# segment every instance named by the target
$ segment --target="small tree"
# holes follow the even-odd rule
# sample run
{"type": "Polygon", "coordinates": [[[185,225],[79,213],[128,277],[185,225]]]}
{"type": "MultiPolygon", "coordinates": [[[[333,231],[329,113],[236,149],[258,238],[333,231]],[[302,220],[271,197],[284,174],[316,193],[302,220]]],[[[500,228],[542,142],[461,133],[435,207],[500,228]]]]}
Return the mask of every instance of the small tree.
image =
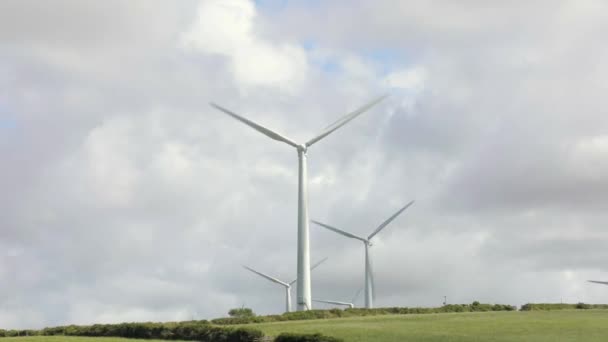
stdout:
{"type": "Polygon", "coordinates": [[[250,308],[246,308],[242,307],[244,308],[238,308],[230,309],[228,313],[230,317],[236,317],[240,318],[245,317],[254,317],[255,313],[250,308]]]}

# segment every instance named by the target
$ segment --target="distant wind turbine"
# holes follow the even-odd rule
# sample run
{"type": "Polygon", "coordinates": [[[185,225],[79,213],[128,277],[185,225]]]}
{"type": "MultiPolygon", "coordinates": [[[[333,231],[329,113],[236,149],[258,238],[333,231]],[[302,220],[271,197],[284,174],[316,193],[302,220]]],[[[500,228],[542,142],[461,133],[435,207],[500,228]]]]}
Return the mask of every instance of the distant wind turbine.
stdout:
{"type": "MultiPolygon", "coordinates": [[[[285,287],[286,305],[286,312],[291,312],[291,287],[297,280],[296,278],[290,282],[284,282],[276,278],[255,270],[247,266],[243,265],[244,268],[266,279],[285,287]]],[[[311,267],[311,271],[327,260],[328,258],[326,257],[315,264],[311,267]]]]}
{"type": "Polygon", "coordinates": [[[307,196],[307,176],[306,157],[307,149],[314,144],[332,133],[360,115],[384,99],[388,95],[384,95],[374,100],[359,109],[344,116],[327,127],[318,135],[302,144],[299,144],[288,138],[276,132],[262,126],[214,103],[210,103],[211,106],[219,110],[270,138],[287,144],[297,149],[299,164],[298,187],[298,227],[297,270],[297,305],[299,311],[312,309],[311,296],[310,259],[308,215],[307,196]]]}
{"type": "Polygon", "coordinates": [[[400,209],[394,214],[376,228],[367,238],[358,236],[339,229],[317,221],[312,220],[312,222],[325,228],[347,237],[359,240],[363,242],[365,247],[365,308],[373,308],[374,284],[373,274],[369,251],[369,247],[372,247],[371,239],[382,230],[391,222],[404,211],[414,203],[414,201],[412,201],[400,209]]]}

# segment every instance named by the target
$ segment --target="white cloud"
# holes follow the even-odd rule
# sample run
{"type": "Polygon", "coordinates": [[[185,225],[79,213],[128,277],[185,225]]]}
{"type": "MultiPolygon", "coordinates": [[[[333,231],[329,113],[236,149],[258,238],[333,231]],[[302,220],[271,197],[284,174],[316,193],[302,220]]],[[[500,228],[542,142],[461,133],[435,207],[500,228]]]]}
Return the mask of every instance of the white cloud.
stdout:
{"type": "Polygon", "coordinates": [[[605,158],[608,154],[608,135],[601,135],[597,136],[587,137],[582,139],[576,144],[576,148],[577,152],[581,153],[591,158],[594,158],[598,160],[605,160],[605,158]]]}
{"type": "MultiPolygon", "coordinates": [[[[393,96],[309,150],[310,215],[358,234],[367,234],[396,209],[415,198],[416,203],[379,235],[373,251],[379,305],[439,305],[445,293],[451,303],[478,300],[515,304],[534,300],[607,302],[605,287],[585,284],[585,279],[606,279],[608,207],[607,121],[603,96],[608,90],[608,66],[602,12],[579,4],[537,1],[516,6],[488,4],[482,1],[462,4],[395,2],[324,2],[317,6],[300,6],[291,1],[278,11],[244,1],[114,2],[57,1],[58,7],[43,6],[37,1],[0,1],[0,37],[6,38],[0,69],[2,108],[9,111],[16,128],[0,140],[0,205],[0,274],[10,282],[0,282],[0,328],[24,328],[63,324],[126,320],[159,320],[217,317],[244,303],[260,314],[282,311],[282,299],[270,285],[241,270],[240,264],[251,261],[257,267],[289,279],[295,272],[297,161],[294,149],[273,141],[207,106],[213,99],[300,142],[388,87],[393,96]],[[375,59],[375,48],[396,53],[375,59]],[[311,48],[304,51],[295,42],[312,41],[311,48]]],[[[362,285],[362,246],[311,226],[312,258],[330,257],[314,274],[313,295],[339,299],[362,285]]]]}
{"type": "Polygon", "coordinates": [[[183,35],[183,43],[186,47],[202,53],[218,54],[226,57],[229,61],[231,71],[237,83],[243,87],[266,86],[276,87],[290,91],[296,91],[306,79],[308,69],[307,58],[304,49],[295,44],[286,42],[273,42],[260,36],[255,29],[256,10],[254,4],[248,0],[210,0],[201,2],[196,22],[188,32],[183,35]]]}
{"type": "Polygon", "coordinates": [[[172,142],[168,141],[162,146],[158,156],[155,161],[155,166],[160,172],[163,178],[174,186],[187,186],[195,181],[194,178],[194,169],[193,160],[195,157],[191,147],[177,142],[172,142]]]}
{"type": "Polygon", "coordinates": [[[110,206],[124,207],[129,205],[133,199],[137,179],[141,176],[132,160],[133,156],[130,142],[133,127],[128,119],[117,118],[109,121],[93,130],[85,141],[81,157],[71,162],[75,165],[84,161],[88,168],[84,173],[92,177],[85,182],[93,187],[91,195],[98,196],[98,200],[110,206]]]}
{"type": "Polygon", "coordinates": [[[572,174],[578,174],[588,179],[596,180],[596,181],[601,183],[608,171],[608,135],[597,135],[599,136],[584,137],[577,142],[571,150],[571,156],[572,174]]]}
{"type": "Polygon", "coordinates": [[[402,90],[406,90],[412,92],[418,92],[424,89],[424,87],[427,81],[427,71],[423,66],[419,66],[409,68],[392,72],[385,77],[385,81],[389,87],[398,88],[402,90]]]}

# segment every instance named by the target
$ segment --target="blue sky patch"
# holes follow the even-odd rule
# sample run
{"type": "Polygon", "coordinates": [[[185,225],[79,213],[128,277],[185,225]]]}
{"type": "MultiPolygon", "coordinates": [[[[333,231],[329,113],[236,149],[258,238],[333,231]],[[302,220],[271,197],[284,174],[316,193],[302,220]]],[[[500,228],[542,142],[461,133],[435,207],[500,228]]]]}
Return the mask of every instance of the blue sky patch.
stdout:
{"type": "Polygon", "coordinates": [[[370,60],[381,67],[383,73],[388,73],[397,69],[401,68],[408,63],[405,54],[402,50],[387,48],[380,48],[361,52],[360,54],[362,57],[370,60]]]}
{"type": "Polygon", "coordinates": [[[289,1],[287,0],[254,0],[255,6],[260,9],[264,10],[268,9],[269,10],[279,10],[283,9],[287,6],[289,1]]]}
{"type": "Polygon", "coordinates": [[[0,118],[0,129],[15,129],[17,126],[17,122],[15,119],[11,118],[0,118]]]}
{"type": "Polygon", "coordinates": [[[267,9],[272,10],[281,10],[289,6],[295,6],[299,4],[303,5],[307,7],[318,7],[322,5],[324,1],[316,0],[254,0],[256,7],[263,10],[267,9]]]}
{"type": "Polygon", "coordinates": [[[6,109],[7,108],[0,105],[0,130],[15,129],[17,126],[17,122],[16,118],[7,111],[6,109]]]}
{"type": "Polygon", "coordinates": [[[317,47],[317,43],[313,40],[307,39],[308,40],[304,40],[301,44],[304,49],[308,52],[311,51],[317,47]]]}

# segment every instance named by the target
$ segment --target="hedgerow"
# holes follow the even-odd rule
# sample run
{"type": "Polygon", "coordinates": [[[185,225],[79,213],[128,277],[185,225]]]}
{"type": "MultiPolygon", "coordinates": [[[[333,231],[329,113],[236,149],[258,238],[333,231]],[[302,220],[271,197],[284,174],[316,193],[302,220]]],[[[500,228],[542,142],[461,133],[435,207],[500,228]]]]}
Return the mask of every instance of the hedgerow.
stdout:
{"type": "MultiPolygon", "coordinates": [[[[386,315],[426,314],[461,312],[512,311],[516,310],[516,306],[497,304],[483,304],[476,301],[471,304],[451,304],[434,308],[412,307],[394,307],[369,309],[359,308],[302,311],[286,313],[279,315],[231,317],[211,320],[161,323],[138,323],[98,324],[83,326],[72,325],[46,328],[41,330],[0,330],[0,337],[47,335],[114,337],[149,339],[180,340],[194,340],[204,342],[250,342],[264,337],[263,333],[255,329],[234,326],[243,324],[301,320],[308,320],[347,317],[386,315]]],[[[520,311],[545,310],[583,309],[608,309],[608,304],[587,304],[583,303],[573,304],[528,303],[521,307],[520,311]]],[[[340,341],[330,337],[319,335],[306,335],[282,334],[281,340],[277,338],[276,342],[305,341],[340,341]],[[320,340],[314,340],[309,338],[325,338],[320,340]]]]}
{"type": "Polygon", "coordinates": [[[426,308],[416,307],[412,308],[404,307],[374,308],[375,309],[357,308],[322,310],[314,310],[293,312],[285,313],[281,315],[255,316],[249,317],[231,317],[214,319],[210,322],[217,325],[234,325],[299,320],[306,320],[323,319],[345,317],[371,316],[380,315],[390,315],[397,314],[401,315],[410,314],[425,314],[438,313],[461,312],[500,311],[512,311],[516,310],[516,306],[497,304],[482,304],[475,302],[471,304],[452,304],[434,308],[426,308]]]}
{"type": "Polygon", "coordinates": [[[33,336],[40,335],[40,331],[36,330],[6,330],[0,329],[0,337],[12,337],[29,336],[33,336]]]}
{"type": "Polygon", "coordinates": [[[343,342],[343,339],[328,336],[317,333],[318,334],[306,334],[286,333],[282,333],[275,338],[274,342],[343,342]]]}
{"type": "Polygon", "coordinates": [[[553,303],[529,303],[522,305],[519,311],[536,311],[540,310],[544,311],[561,310],[586,309],[608,309],[608,304],[593,304],[579,303],[575,304],[553,303]]]}
{"type": "Polygon", "coordinates": [[[161,323],[151,323],[153,322],[142,323],[98,324],[83,326],[72,325],[47,328],[40,330],[33,330],[21,331],[11,330],[0,333],[0,336],[14,336],[53,335],[76,336],[99,337],[117,337],[147,339],[182,340],[189,340],[205,342],[252,342],[264,336],[262,332],[258,330],[250,328],[246,328],[224,327],[210,324],[208,321],[196,321],[161,323]]]}

